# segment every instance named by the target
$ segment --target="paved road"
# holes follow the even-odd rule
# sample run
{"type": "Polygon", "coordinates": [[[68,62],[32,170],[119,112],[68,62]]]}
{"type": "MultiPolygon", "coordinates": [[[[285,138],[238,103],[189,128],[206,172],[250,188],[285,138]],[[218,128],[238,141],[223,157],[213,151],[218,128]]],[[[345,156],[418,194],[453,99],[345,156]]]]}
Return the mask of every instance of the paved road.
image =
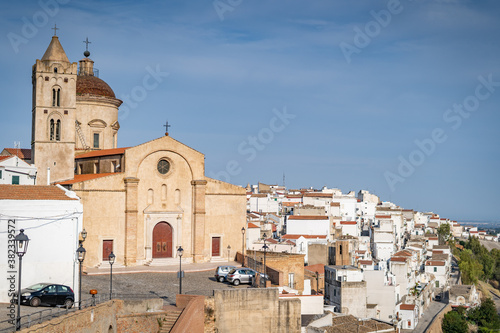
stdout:
{"type": "Polygon", "coordinates": [[[498,242],[482,240],[480,240],[480,243],[484,246],[485,246],[488,251],[490,251],[494,248],[499,249],[500,251],[500,243],[498,242]]]}
{"type": "Polygon", "coordinates": [[[448,299],[449,298],[445,297],[442,302],[440,302],[432,301],[428,308],[425,310],[424,315],[420,318],[416,328],[412,331],[415,333],[421,333],[425,332],[429,325],[437,314],[445,307],[448,305],[448,299]]]}
{"type": "MultiPolygon", "coordinates": [[[[113,293],[119,296],[128,295],[146,295],[152,297],[159,297],[163,299],[165,305],[171,304],[175,304],[175,296],[179,291],[179,279],[177,279],[177,273],[159,273],[150,272],[146,273],[139,273],[119,274],[113,275],[113,293]]],[[[220,283],[215,280],[214,275],[215,269],[212,270],[199,272],[186,272],[182,282],[182,290],[183,294],[192,294],[209,296],[213,296],[213,290],[219,289],[236,288],[248,288],[250,285],[241,285],[236,287],[226,283],[220,283]]],[[[97,289],[101,297],[109,297],[109,275],[84,275],[82,278],[82,300],[90,298],[88,291],[91,289],[97,289]]],[[[52,311],[64,311],[63,309],[41,306],[36,308],[29,306],[21,306],[21,314],[24,315],[42,311],[43,309],[45,315],[52,311]]],[[[8,319],[9,310],[6,303],[0,303],[0,322],[8,319]]],[[[6,327],[7,323],[0,324],[0,329],[6,327]]]]}

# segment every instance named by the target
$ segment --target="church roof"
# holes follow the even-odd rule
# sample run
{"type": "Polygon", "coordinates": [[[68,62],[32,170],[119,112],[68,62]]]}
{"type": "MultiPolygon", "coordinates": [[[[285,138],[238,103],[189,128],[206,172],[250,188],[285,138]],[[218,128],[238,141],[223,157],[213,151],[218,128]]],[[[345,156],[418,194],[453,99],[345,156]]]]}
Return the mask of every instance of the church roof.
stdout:
{"type": "Polygon", "coordinates": [[[51,41],[46,51],[41,60],[44,61],[49,61],[47,60],[56,61],[69,62],[68,58],[57,36],[53,36],[51,41]]]}
{"type": "Polygon", "coordinates": [[[62,189],[56,186],[28,185],[10,185],[0,184],[0,200],[79,200],[66,195],[66,192],[62,189]]]}
{"type": "Polygon", "coordinates": [[[93,75],[78,75],[76,83],[76,95],[83,95],[87,94],[91,95],[108,97],[115,98],[114,92],[108,84],[99,78],[93,75]]]}
{"type": "Polygon", "coordinates": [[[99,178],[111,175],[119,174],[117,173],[103,173],[101,174],[86,174],[76,175],[75,174],[74,179],[61,182],[57,184],[64,185],[68,185],[77,183],[85,181],[99,178]]]}
{"type": "Polygon", "coordinates": [[[94,157],[105,156],[115,155],[124,154],[126,149],[130,148],[129,147],[125,147],[123,148],[105,149],[101,150],[97,150],[85,153],[75,156],[75,159],[88,158],[94,157]]]}

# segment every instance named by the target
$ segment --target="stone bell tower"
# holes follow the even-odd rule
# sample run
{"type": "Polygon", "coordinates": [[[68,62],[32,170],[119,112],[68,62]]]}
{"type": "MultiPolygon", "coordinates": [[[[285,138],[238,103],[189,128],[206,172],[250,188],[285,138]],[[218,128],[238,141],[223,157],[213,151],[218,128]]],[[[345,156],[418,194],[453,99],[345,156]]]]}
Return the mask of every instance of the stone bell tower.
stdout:
{"type": "Polygon", "coordinates": [[[32,160],[38,169],[36,183],[42,185],[74,178],[75,130],[77,63],[70,63],[66,54],[59,41],[58,37],[54,35],[46,51],[41,60],[37,59],[32,69],[32,83],[33,87],[32,98],[32,160]]]}

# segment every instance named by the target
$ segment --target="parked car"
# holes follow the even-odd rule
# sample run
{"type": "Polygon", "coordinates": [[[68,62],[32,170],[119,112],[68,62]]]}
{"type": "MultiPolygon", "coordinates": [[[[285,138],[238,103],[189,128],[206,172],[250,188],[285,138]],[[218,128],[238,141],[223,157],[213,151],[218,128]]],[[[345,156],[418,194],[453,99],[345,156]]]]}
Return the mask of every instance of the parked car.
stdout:
{"type": "Polygon", "coordinates": [[[236,268],[235,266],[231,266],[225,265],[227,266],[218,266],[215,271],[215,277],[218,282],[224,282],[226,279],[227,274],[231,271],[231,270],[236,268]]]}
{"type": "MultiPolygon", "coordinates": [[[[235,268],[230,271],[226,276],[226,280],[236,286],[240,284],[241,283],[252,283],[252,279],[257,275],[255,274],[260,274],[261,277],[264,277],[264,274],[258,272],[252,269],[248,268],[235,268]]],[[[267,274],[265,277],[268,278],[267,274]]]]}
{"type": "MultiPolygon", "coordinates": [[[[58,284],[44,283],[39,283],[21,290],[21,304],[30,305],[36,307],[40,305],[48,305],[55,306],[59,305],[70,308],[74,305],[74,291],[68,286],[58,284]]],[[[17,304],[17,293],[15,296],[17,304]]]]}

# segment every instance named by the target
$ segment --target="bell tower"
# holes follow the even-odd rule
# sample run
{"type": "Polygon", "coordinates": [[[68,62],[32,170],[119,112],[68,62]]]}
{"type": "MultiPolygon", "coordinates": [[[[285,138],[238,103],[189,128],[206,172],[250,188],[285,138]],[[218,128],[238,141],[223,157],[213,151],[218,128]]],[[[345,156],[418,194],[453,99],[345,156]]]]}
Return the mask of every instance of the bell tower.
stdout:
{"type": "Polygon", "coordinates": [[[43,185],[74,178],[75,130],[77,62],[70,63],[66,54],[59,41],[58,37],[54,35],[46,51],[41,60],[37,59],[32,69],[32,83],[33,87],[32,98],[32,159],[37,168],[37,185],[43,185]]]}

